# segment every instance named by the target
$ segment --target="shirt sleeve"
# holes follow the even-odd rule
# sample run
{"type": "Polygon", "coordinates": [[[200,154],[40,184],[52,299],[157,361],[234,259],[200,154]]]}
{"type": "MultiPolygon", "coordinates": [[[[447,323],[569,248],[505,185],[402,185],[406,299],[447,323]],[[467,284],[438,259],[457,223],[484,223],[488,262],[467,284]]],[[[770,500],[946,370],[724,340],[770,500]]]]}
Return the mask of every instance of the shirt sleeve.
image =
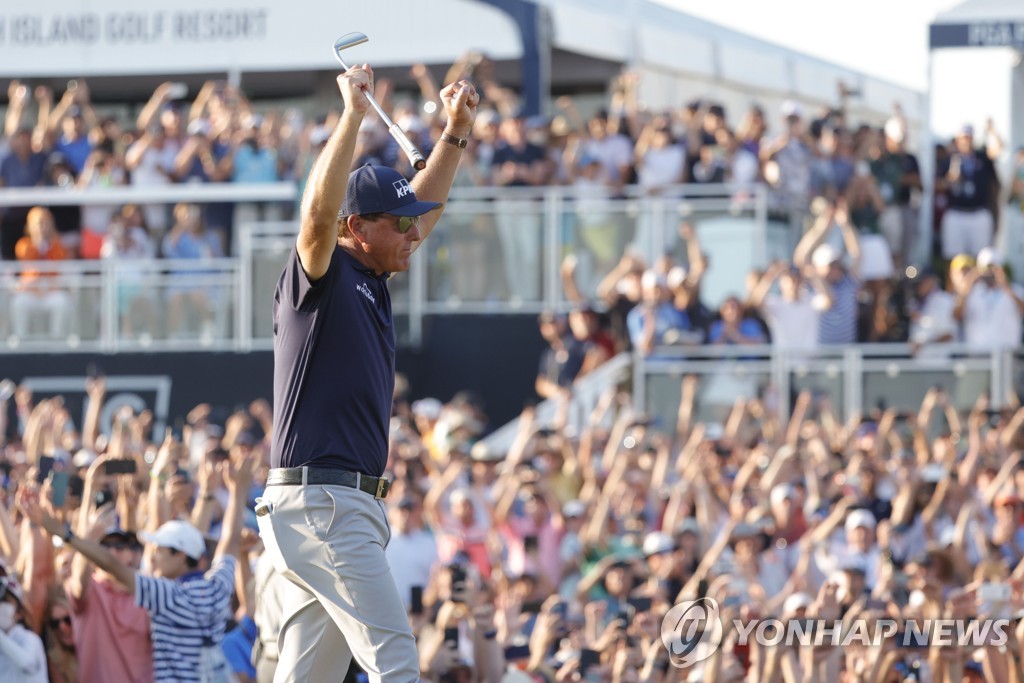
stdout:
{"type": "Polygon", "coordinates": [[[311,311],[315,309],[318,302],[321,298],[320,294],[326,289],[325,285],[336,269],[337,249],[332,255],[330,264],[326,273],[317,282],[312,282],[304,270],[296,246],[293,246],[291,254],[286,264],[280,283],[282,301],[287,302],[294,311],[311,311]]]}
{"type": "Polygon", "coordinates": [[[166,612],[172,605],[176,604],[178,584],[170,580],[166,579],[148,576],[136,572],[135,581],[136,589],[135,600],[136,604],[147,610],[151,615],[166,612]]]}
{"type": "Polygon", "coordinates": [[[211,568],[204,574],[204,578],[214,584],[230,598],[234,588],[234,578],[237,561],[235,557],[231,555],[219,555],[214,558],[211,568]]]}

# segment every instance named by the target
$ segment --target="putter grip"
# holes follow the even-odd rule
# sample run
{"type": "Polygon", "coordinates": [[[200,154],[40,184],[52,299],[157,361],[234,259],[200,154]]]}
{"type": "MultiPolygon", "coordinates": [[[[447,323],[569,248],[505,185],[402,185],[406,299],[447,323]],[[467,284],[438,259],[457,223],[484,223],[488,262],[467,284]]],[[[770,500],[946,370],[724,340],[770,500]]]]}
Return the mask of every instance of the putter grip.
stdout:
{"type": "Polygon", "coordinates": [[[402,129],[397,124],[393,124],[389,129],[390,134],[398,143],[407,156],[412,166],[417,170],[422,170],[426,165],[426,160],[420,152],[410,140],[402,129]]]}

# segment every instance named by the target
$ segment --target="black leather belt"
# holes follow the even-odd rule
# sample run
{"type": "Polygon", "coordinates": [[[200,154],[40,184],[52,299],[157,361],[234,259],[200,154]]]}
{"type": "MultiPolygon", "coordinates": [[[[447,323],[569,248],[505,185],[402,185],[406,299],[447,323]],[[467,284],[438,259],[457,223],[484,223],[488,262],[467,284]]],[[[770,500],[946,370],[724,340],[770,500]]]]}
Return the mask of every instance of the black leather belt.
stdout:
{"type": "Polygon", "coordinates": [[[276,468],[270,470],[267,480],[267,486],[280,485],[339,485],[360,490],[371,495],[376,499],[385,499],[391,487],[391,482],[383,477],[379,478],[336,469],[308,468],[276,468]]]}

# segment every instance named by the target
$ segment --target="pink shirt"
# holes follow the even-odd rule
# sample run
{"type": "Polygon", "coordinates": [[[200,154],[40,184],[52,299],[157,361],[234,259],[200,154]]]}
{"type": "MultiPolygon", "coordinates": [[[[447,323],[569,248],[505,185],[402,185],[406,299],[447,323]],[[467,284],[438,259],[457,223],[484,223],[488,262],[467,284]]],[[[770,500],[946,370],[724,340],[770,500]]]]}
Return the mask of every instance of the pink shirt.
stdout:
{"type": "Polygon", "coordinates": [[[511,575],[517,576],[525,573],[542,574],[554,586],[558,586],[561,579],[562,559],[560,553],[562,533],[549,519],[539,528],[531,517],[510,516],[506,524],[499,528],[507,549],[506,566],[511,575]],[[532,535],[537,537],[537,555],[539,566],[535,566],[526,555],[524,538],[532,535]]]}
{"type": "Polygon", "coordinates": [[[74,613],[73,628],[79,663],[79,683],[106,683],[114,681],[126,683],[151,683],[154,679],[153,656],[149,616],[145,609],[135,604],[134,594],[126,591],[111,580],[98,574],[89,579],[84,601],[71,598],[71,606],[74,613]]]}

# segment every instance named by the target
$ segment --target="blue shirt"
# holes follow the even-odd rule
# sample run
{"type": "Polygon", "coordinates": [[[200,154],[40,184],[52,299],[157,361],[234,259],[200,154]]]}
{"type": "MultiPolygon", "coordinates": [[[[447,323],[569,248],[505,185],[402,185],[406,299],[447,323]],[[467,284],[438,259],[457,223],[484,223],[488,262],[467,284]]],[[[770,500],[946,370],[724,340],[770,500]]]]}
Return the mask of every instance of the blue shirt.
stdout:
{"type": "MultiPolygon", "coordinates": [[[[654,310],[655,322],[654,346],[664,345],[666,334],[672,331],[689,331],[693,329],[688,317],[685,313],[678,311],[671,303],[663,302],[658,304],[654,310]]],[[[630,310],[626,319],[627,327],[632,344],[637,347],[643,334],[645,317],[648,311],[647,305],[640,303],[630,310]]]]}
{"type": "Polygon", "coordinates": [[[83,171],[86,162],[93,149],[87,137],[83,136],[73,141],[69,141],[63,136],[54,146],[55,151],[61,152],[67,159],[69,164],[77,176],[83,171]]]}
{"type": "Polygon", "coordinates": [[[278,160],[276,151],[272,149],[253,148],[250,144],[242,144],[235,153],[234,164],[233,181],[243,183],[275,182],[278,178],[278,160]]]}
{"type": "Polygon", "coordinates": [[[136,574],[136,603],[150,612],[154,657],[155,682],[200,681],[200,650],[205,645],[218,645],[223,641],[226,623],[230,616],[231,597],[233,592],[236,560],[233,556],[221,555],[214,559],[211,569],[204,574],[194,572],[181,577],[175,581],[136,574]]]}
{"type": "Polygon", "coordinates": [[[5,187],[33,187],[38,185],[42,182],[46,160],[45,154],[37,153],[30,153],[28,157],[24,162],[15,154],[11,153],[0,162],[0,177],[5,187]]]}
{"type": "Polygon", "coordinates": [[[274,425],[271,458],[271,467],[316,467],[341,469],[378,477],[383,474],[387,459],[389,429],[395,374],[395,334],[387,273],[377,276],[337,245],[326,273],[316,284],[309,282],[294,247],[277,286],[273,307],[274,351],[274,425]]]}
{"type": "MultiPolygon", "coordinates": [[[[765,341],[763,330],[757,321],[750,318],[744,318],[740,321],[739,328],[739,333],[744,337],[750,339],[755,339],[762,343],[765,341]]],[[[709,331],[708,340],[709,343],[715,343],[719,341],[722,335],[724,328],[724,322],[720,320],[713,323],[709,331]]],[[[733,344],[731,340],[726,343],[733,344]]]]}
{"type": "Polygon", "coordinates": [[[257,625],[247,614],[236,628],[227,633],[224,638],[222,646],[225,656],[232,670],[237,673],[242,673],[254,679],[256,675],[256,671],[251,662],[252,652],[258,632],[257,625]]]}

